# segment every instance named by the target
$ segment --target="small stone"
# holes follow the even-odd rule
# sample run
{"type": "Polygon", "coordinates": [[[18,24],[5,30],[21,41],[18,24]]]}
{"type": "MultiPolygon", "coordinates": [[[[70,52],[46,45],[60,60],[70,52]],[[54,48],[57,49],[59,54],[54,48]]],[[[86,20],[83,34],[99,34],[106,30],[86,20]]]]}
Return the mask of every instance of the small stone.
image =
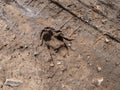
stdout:
{"type": "Polygon", "coordinates": [[[110,60],[108,59],[104,60],[107,62],[110,62],[110,60]]]}
{"type": "Polygon", "coordinates": [[[23,46],[26,48],[24,49],[28,48],[28,45],[23,46]]]}
{"type": "Polygon", "coordinates": [[[0,88],[4,87],[3,86],[3,81],[0,80],[0,88]]]}
{"type": "Polygon", "coordinates": [[[69,48],[71,45],[72,44],[68,44],[69,48]]]}
{"type": "Polygon", "coordinates": [[[93,64],[89,63],[90,66],[93,66],[91,65],[93,64]]]}
{"type": "Polygon", "coordinates": [[[3,67],[0,66],[0,71],[3,70],[3,67]]]}
{"type": "Polygon", "coordinates": [[[16,87],[20,86],[23,82],[21,80],[11,79],[6,79],[5,83],[3,83],[7,86],[16,87]]]}
{"type": "Polygon", "coordinates": [[[16,39],[16,35],[12,35],[12,38],[15,39],[16,39]]]}
{"type": "Polygon", "coordinates": [[[104,79],[103,78],[102,76],[101,78],[93,79],[92,82],[95,86],[100,86],[102,83],[104,79]]]}
{"type": "Polygon", "coordinates": [[[92,65],[89,61],[88,64],[89,66],[93,66],[92,65]]]}
{"type": "Polygon", "coordinates": [[[10,30],[10,26],[8,26],[7,25],[6,30],[10,30]]]}
{"type": "Polygon", "coordinates": [[[67,67],[62,67],[61,70],[63,72],[67,71],[67,67]]]}
{"type": "Polygon", "coordinates": [[[118,66],[120,65],[120,63],[118,62],[116,62],[115,65],[118,66]]]}
{"type": "Polygon", "coordinates": [[[62,84],[62,88],[65,88],[65,86],[66,85],[62,84]]]}
{"type": "Polygon", "coordinates": [[[38,52],[34,52],[34,55],[35,57],[39,55],[39,53],[38,52]]]}
{"type": "Polygon", "coordinates": [[[77,47],[76,46],[72,46],[71,44],[71,48],[73,51],[77,50],[77,47]]]}
{"type": "Polygon", "coordinates": [[[57,65],[61,65],[63,63],[61,61],[57,61],[57,65]]]}
{"type": "Polygon", "coordinates": [[[90,56],[87,56],[87,59],[90,59],[90,56]]]}
{"type": "Polygon", "coordinates": [[[102,22],[102,24],[106,24],[107,20],[108,19],[103,19],[102,22]]]}
{"type": "Polygon", "coordinates": [[[102,68],[98,66],[97,69],[99,73],[102,69],[102,68]]]}
{"type": "Polygon", "coordinates": [[[9,55],[8,60],[11,60],[12,58],[12,56],[10,56],[9,55]]]}
{"type": "Polygon", "coordinates": [[[50,66],[53,67],[54,67],[54,63],[51,63],[50,66]]]}
{"type": "Polygon", "coordinates": [[[106,43],[109,43],[110,41],[107,37],[105,40],[106,43]]]}

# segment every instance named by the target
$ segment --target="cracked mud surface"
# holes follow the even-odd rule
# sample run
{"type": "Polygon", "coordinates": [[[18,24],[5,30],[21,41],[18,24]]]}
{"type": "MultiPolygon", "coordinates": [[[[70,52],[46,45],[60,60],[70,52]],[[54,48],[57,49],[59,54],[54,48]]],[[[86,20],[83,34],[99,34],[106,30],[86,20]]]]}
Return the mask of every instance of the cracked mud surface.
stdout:
{"type": "Polygon", "coordinates": [[[120,1],[118,0],[57,0],[0,0],[0,90],[120,90],[120,1]],[[50,58],[51,58],[49,50],[44,45],[40,46],[41,42],[40,38],[40,34],[44,27],[52,27],[57,30],[61,30],[67,38],[74,38],[74,40],[66,43],[69,47],[69,56],[63,57],[65,51],[63,48],[62,52],[56,54],[52,54],[53,60],[51,63],[50,58]],[[8,79],[12,79],[11,78],[19,80],[23,82],[19,87],[13,87],[7,86],[3,83],[8,79]]]}

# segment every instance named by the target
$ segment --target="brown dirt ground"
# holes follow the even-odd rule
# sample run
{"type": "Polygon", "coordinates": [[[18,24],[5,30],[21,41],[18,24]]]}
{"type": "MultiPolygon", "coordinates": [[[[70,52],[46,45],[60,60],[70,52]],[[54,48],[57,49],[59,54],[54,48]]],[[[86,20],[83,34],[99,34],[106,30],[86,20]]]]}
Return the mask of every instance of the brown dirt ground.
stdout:
{"type": "Polygon", "coordinates": [[[120,0],[0,0],[0,86],[0,90],[120,90],[120,0]],[[66,42],[69,47],[69,56],[63,57],[65,50],[62,50],[61,52],[53,54],[53,62],[48,61],[51,59],[49,51],[46,46],[40,46],[41,41],[40,38],[40,34],[43,28],[48,26],[56,29],[56,30],[60,29],[66,37],[70,38],[74,38],[74,41],[66,42]],[[21,85],[17,87],[13,87],[7,86],[4,83],[6,79],[12,79],[10,78],[24,81],[21,85]],[[97,82],[103,79],[100,84],[97,82]]]}

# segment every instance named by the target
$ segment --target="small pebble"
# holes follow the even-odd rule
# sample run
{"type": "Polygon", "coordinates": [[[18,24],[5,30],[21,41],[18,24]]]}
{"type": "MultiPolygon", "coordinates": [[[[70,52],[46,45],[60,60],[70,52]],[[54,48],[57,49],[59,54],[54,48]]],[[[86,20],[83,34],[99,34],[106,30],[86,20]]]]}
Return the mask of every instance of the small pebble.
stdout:
{"type": "Polygon", "coordinates": [[[66,66],[62,66],[61,69],[62,73],[63,72],[67,71],[67,67],[66,66]]]}
{"type": "Polygon", "coordinates": [[[63,63],[61,61],[57,61],[57,65],[61,65],[63,63]]]}
{"type": "Polygon", "coordinates": [[[62,84],[62,88],[65,88],[65,86],[66,85],[62,84]]]}
{"type": "Polygon", "coordinates": [[[108,19],[103,19],[102,22],[102,24],[106,24],[107,20],[108,19]]]}
{"type": "Polygon", "coordinates": [[[51,63],[50,66],[53,67],[54,67],[54,63],[51,63]]]}
{"type": "Polygon", "coordinates": [[[69,48],[71,45],[72,44],[68,44],[69,48]]]}
{"type": "Polygon", "coordinates": [[[7,25],[6,30],[10,30],[10,26],[8,26],[7,25]]]}
{"type": "Polygon", "coordinates": [[[102,76],[101,78],[93,79],[92,82],[95,86],[101,86],[101,85],[104,80],[102,76]]]}
{"type": "Polygon", "coordinates": [[[106,43],[109,43],[110,41],[107,37],[105,40],[106,43]]]}
{"type": "Polygon", "coordinates": [[[3,83],[7,86],[16,87],[20,86],[23,82],[21,80],[11,79],[6,79],[5,83],[3,83]]]}
{"type": "Polygon", "coordinates": [[[10,56],[9,55],[8,60],[11,60],[12,58],[12,56],[10,56]]]}
{"type": "Polygon", "coordinates": [[[16,39],[16,35],[12,35],[12,38],[15,39],[16,39]]]}
{"type": "Polygon", "coordinates": [[[110,62],[110,60],[108,59],[104,60],[107,62],[110,62]]]}
{"type": "Polygon", "coordinates": [[[23,46],[26,48],[28,48],[28,45],[23,46]]]}
{"type": "Polygon", "coordinates": [[[120,63],[118,62],[116,62],[115,65],[118,66],[120,65],[120,63]]]}
{"type": "Polygon", "coordinates": [[[93,66],[92,65],[89,61],[88,64],[89,66],[93,66]]]}
{"type": "Polygon", "coordinates": [[[0,88],[4,87],[3,86],[3,81],[0,80],[0,88]]]}
{"type": "Polygon", "coordinates": [[[99,73],[102,69],[102,68],[98,66],[97,69],[99,73]]]}
{"type": "Polygon", "coordinates": [[[34,56],[38,56],[40,54],[38,52],[34,52],[34,56]]]}
{"type": "Polygon", "coordinates": [[[90,59],[90,56],[87,56],[87,59],[90,59]]]}

